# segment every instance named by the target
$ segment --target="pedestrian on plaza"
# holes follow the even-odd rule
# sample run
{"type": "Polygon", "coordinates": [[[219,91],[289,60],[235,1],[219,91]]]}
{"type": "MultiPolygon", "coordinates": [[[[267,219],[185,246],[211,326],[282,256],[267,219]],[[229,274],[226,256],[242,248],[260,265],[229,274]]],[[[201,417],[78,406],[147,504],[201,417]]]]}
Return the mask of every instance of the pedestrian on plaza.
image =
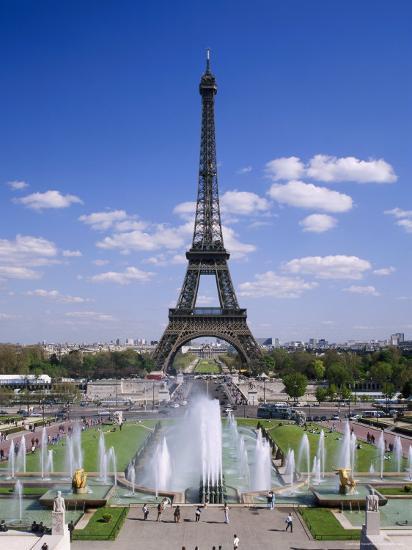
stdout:
{"type": "Polygon", "coordinates": [[[272,494],[273,494],[271,490],[267,493],[267,508],[270,509],[271,509],[272,494]]]}
{"type": "Polygon", "coordinates": [[[199,522],[200,520],[201,511],[200,506],[197,506],[195,513],[195,522],[199,522]]]}
{"type": "Polygon", "coordinates": [[[293,518],[291,514],[292,513],[289,513],[285,521],[286,525],[285,531],[287,531],[290,527],[290,531],[293,532],[293,518]]]}
{"type": "Polygon", "coordinates": [[[238,534],[234,534],[234,538],[233,545],[234,550],[236,550],[240,547],[239,546],[240,541],[238,536],[236,535],[238,534]]]}
{"type": "Polygon", "coordinates": [[[225,524],[229,524],[229,508],[226,502],[225,501],[224,508],[224,522],[225,524]]]}
{"type": "Polygon", "coordinates": [[[157,520],[155,521],[159,522],[161,520],[161,516],[163,511],[163,507],[162,503],[159,503],[157,507],[157,520]]]}
{"type": "Polygon", "coordinates": [[[174,513],[174,519],[175,523],[179,523],[180,521],[181,512],[180,511],[180,506],[176,506],[174,513]]]}
{"type": "Polygon", "coordinates": [[[68,528],[70,536],[70,542],[72,542],[72,534],[74,529],[74,525],[73,520],[71,520],[68,525],[68,528]]]}
{"type": "Polygon", "coordinates": [[[143,515],[143,519],[146,520],[147,520],[149,513],[149,509],[146,503],[145,502],[142,508],[143,515]]]}

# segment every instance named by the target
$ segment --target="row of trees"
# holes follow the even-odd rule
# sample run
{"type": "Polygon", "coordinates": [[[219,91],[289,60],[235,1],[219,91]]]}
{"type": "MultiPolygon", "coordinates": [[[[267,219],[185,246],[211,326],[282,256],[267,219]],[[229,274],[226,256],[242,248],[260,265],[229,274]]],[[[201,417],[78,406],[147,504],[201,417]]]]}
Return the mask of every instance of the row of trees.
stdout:
{"type": "Polygon", "coordinates": [[[105,352],[94,354],[84,354],[80,351],[74,351],[59,358],[56,354],[47,359],[43,349],[39,346],[28,346],[0,345],[0,374],[48,374],[53,378],[69,377],[78,378],[115,378],[135,376],[142,377],[155,368],[152,358],[147,354],[139,354],[131,349],[123,351],[105,352]]]}

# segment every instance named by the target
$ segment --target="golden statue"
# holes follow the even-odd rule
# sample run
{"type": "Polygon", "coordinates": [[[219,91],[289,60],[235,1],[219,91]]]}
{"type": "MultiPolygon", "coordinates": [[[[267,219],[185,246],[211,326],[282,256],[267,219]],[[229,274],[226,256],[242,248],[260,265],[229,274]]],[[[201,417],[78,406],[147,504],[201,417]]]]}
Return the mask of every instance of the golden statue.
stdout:
{"type": "Polygon", "coordinates": [[[87,492],[87,473],[85,472],[83,468],[80,468],[75,470],[72,480],[72,486],[73,492],[78,493],[83,493],[87,492]]]}
{"type": "Polygon", "coordinates": [[[339,488],[339,493],[344,495],[347,494],[354,494],[356,487],[356,482],[350,473],[352,469],[348,468],[338,468],[336,471],[339,476],[340,485],[339,488]]]}

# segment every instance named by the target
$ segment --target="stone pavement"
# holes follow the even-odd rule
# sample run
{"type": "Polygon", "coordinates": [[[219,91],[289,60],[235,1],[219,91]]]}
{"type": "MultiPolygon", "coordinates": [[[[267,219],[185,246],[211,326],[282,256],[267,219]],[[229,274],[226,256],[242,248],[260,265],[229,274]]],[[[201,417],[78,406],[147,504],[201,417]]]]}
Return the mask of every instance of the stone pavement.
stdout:
{"type": "Polygon", "coordinates": [[[194,507],[181,507],[181,524],[174,524],[172,509],[167,509],[163,515],[163,520],[160,524],[155,521],[156,511],[151,508],[148,522],[143,522],[140,508],[132,508],[116,541],[110,542],[85,541],[72,543],[73,550],[181,550],[183,545],[188,550],[194,550],[196,545],[201,550],[212,550],[212,547],[222,545],[222,550],[232,550],[234,532],[240,537],[239,550],[293,549],[297,550],[312,549],[324,549],[335,550],[359,548],[359,542],[330,541],[324,542],[312,541],[300,521],[298,514],[294,512],[294,533],[284,532],[288,509],[277,509],[273,511],[265,509],[239,507],[230,509],[230,525],[223,524],[223,509],[210,507],[203,511],[199,524],[194,521],[194,507]]]}

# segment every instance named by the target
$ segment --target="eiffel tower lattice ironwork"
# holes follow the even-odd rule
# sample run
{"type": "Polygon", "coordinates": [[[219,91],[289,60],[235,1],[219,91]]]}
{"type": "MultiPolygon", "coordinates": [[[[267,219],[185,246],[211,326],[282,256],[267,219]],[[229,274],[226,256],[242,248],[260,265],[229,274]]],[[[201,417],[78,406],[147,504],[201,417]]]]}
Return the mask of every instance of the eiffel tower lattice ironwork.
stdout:
{"type": "Polygon", "coordinates": [[[186,253],[188,266],[176,308],[169,309],[169,323],[153,355],[157,368],[166,370],[172,365],[175,354],[186,342],[199,337],[215,337],[225,340],[237,350],[246,366],[253,370],[258,369],[262,359],[261,351],[247,324],[247,311],[239,307],[227,262],[230,256],[224,246],[220,213],[217,172],[214,111],[214,97],[217,92],[216,80],[210,69],[210,56],[208,50],[205,74],[201,77],[199,89],[202,100],[202,119],[198,191],[192,247],[186,253]],[[220,307],[209,308],[205,307],[196,307],[196,302],[200,280],[203,275],[215,276],[220,307]]]}

